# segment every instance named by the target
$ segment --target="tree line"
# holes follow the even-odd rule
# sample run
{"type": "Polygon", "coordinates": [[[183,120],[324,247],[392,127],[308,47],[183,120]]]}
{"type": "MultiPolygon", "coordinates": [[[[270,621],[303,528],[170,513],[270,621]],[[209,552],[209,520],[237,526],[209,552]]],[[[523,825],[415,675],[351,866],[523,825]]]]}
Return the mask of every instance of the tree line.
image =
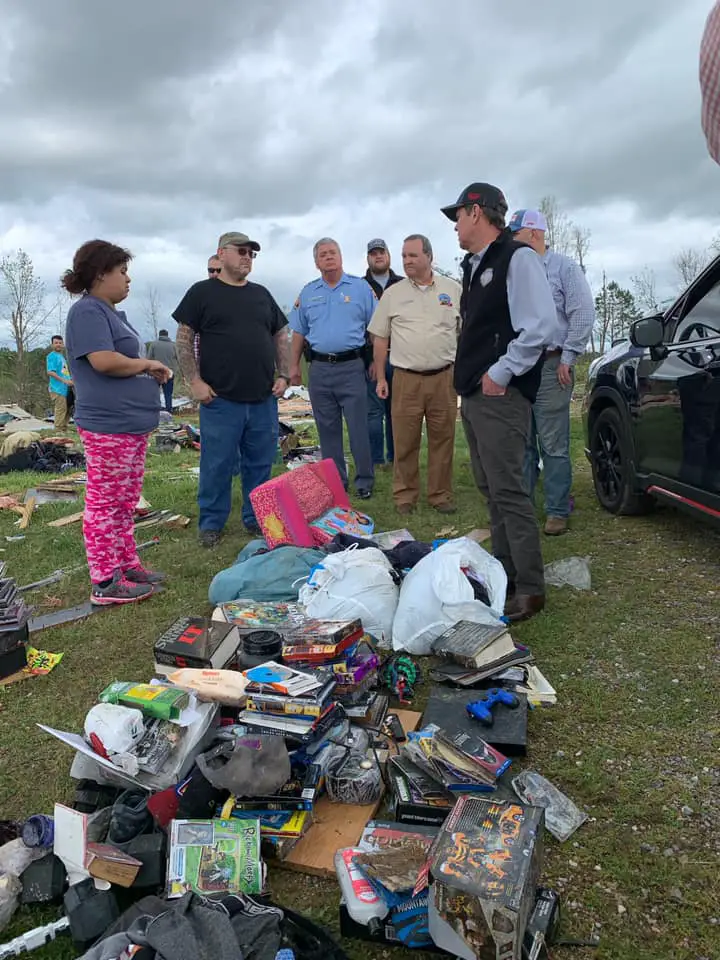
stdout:
{"type": "MultiPolygon", "coordinates": [[[[43,365],[41,375],[38,364],[46,349],[45,343],[53,332],[62,332],[69,299],[63,292],[53,295],[35,271],[32,259],[24,250],[19,249],[13,254],[4,254],[0,260],[0,322],[7,327],[15,350],[0,349],[0,402],[18,402],[37,413],[47,405],[47,387],[43,365]]],[[[624,287],[603,272],[600,289],[595,294],[596,320],[589,346],[592,354],[603,353],[616,341],[625,337],[632,322],[641,316],[662,310],[670,304],[659,296],[656,273],[647,266],[631,278],[631,287],[624,287]]],[[[571,219],[554,196],[544,196],[538,206],[547,221],[546,239],[548,247],[577,261],[585,273],[590,254],[591,231],[571,219]]],[[[679,294],[720,252],[720,235],[705,248],[686,247],[680,250],[672,261],[676,289],[679,294]]],[[[155,339],[164,314],[157,288],[147,287],[141,311],[155,339]]],[[[438,273],[458,277],[460,258],[456,258],[454,272],[436,267],[438,273]]]]}

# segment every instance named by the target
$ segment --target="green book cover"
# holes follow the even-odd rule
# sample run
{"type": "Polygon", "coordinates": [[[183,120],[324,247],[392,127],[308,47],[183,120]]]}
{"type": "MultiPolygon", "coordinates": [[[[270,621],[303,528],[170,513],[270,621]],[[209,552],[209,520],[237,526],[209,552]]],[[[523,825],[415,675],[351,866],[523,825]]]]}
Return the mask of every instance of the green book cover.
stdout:
{"type": "Polygon", "coordinates": [[[261,834],[259,820],[173,820],[171,826],[166,893],[169,898],[177,898],[190,891],[203,895],[219,893],[233,893],[260,894],[264,887],[265,873],[260,851],[261,834]]]}

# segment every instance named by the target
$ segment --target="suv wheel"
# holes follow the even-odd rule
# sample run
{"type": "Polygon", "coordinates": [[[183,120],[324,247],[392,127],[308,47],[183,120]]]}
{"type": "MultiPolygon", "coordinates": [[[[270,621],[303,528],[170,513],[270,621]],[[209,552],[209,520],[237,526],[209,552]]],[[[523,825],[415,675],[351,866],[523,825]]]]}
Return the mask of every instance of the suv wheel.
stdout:
{"type": "Polygon", "coordinates": [[[612,514],[621,515],[631,515],[645,512],[649,507],[651,501],[645,494],[637,492],[635,473],[630,444],[620,413],[613,407],[607,407],[600,412],[592,424],[589,440],[594,488],[601,506],[612,514]]]}

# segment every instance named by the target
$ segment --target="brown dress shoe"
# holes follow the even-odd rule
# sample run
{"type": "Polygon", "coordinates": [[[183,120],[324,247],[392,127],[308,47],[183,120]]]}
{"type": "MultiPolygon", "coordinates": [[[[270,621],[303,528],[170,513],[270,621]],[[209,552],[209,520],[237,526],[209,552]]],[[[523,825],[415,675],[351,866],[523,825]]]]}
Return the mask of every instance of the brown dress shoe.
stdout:
{"type": "Polygon", "coordinates": [[[513,623],[527,620],[544,609],[545,603],[545,594],[531,595],[519,594],[515,593],[508,601],[505,606],[505,616],[513,623]]]}
{"type": "Polygon", "coordinates": [[[548,517],[544,527],[544,534],[550,536],[558,536],[568,532],[568,521],[566,518],[558,517],[548,517]]]}
{"type": "Polygon", "coordinates": [[[409,515],[415,512],[415,505],[408,503],[401,503],[396,505],[396,510],[398,514],[403,515],[409,515]]]}

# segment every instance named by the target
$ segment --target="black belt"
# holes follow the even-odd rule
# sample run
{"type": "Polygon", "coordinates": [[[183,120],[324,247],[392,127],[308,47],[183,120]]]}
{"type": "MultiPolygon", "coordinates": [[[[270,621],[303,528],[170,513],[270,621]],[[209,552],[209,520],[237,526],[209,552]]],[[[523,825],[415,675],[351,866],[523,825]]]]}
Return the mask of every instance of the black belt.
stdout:
{"type": "Polygon", "coordinates": [[[544,358],[546,359],[557,356],[561,356],[562,352],[561,347],[556,349],[548,350],[546,349],[544,353],[544,358]]]}
{"type": "Polygon", "coordinates": [[[442,367],[429,370],[420,371],[397,367],[395,369],[421,376],[430,376],[438,374],[447,370],[453,366],[451,362],[442,367]]]}
{"type": "Polygon", "coordinates": [[[360,358],[364,356],[364,348],[358,348],[337,353],[321,353],[311,349],[310,354],[311,361],[319,361],[331,363],[340,363],[349,361],[360,358]]]}

